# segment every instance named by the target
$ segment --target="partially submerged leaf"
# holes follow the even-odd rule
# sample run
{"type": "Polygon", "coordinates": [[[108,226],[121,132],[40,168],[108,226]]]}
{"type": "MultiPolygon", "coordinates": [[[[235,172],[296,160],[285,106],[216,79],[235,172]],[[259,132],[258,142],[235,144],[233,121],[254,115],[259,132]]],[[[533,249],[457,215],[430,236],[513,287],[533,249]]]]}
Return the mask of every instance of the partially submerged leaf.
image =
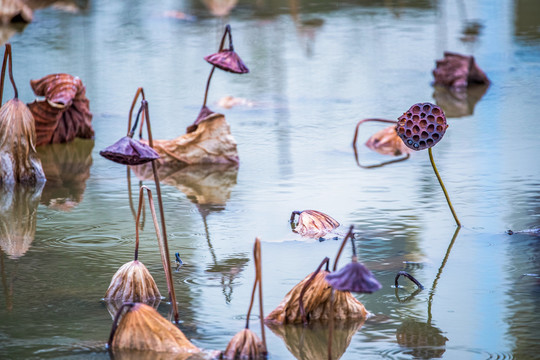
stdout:
{"type": "Polygon", "coordinates": [[[135,303],[123,314],[115,331],[111,340],[111,346],[113,350],[121,349],[125,349],[185,354],[186,359],[192,355],[201,351],[199,348],[192,344],[178,328],[169,321],[164,318],[152,307],[141,303],[135,303]]]}
{"type": "MultiPolygon", "coordinates": [[[[315,238],[324,237],[328,233],[337,228],[341,224],[328,215],[315,210],[304,210],[299,213],[298,223],[294,227],[293,231],[298,233],[302,236],[315,238]]],[[[294,215],[299,212],[293,212],[293,216],[291,218],[293,221],[294,215]]]]}
{"type": "Polygon", "coordinates": [[[188,165],[197,164],[237,164],[239,161],[236,142],[231,133],[230,128],[223,115],[218,113],[213,113],[201,121],[198,125],[195,131],[180,136],[174,139],[168,140],[153,140],[154,150],[160,155],[159,163],[178,162],[188,165]]]}
{"type": "Polygon", "coordinates": [[[486,75],[478,66],[475,61],[473,56],[462,55],[457,53],[445,52],[444,54],[444,58],[436,61],[436,69],[433,70],[433,75],[435,80],[434,85],[440,85],[452,88],[458,90],[463,90],[472,85],[477,84],[489,84],[490,82],[486,75]]]}
{"type": "Polygon", "coordinates": [[[119,268],[113,277],[104,297],[106,301],[140,302],[145,303],[154,301],[157,299],[161,299],[161,295],[153,278],[144,264],[138,260],[134,260],[125,264],[119,268]]]}
{"type": "Polygon", "coordinates": [[[100,155],[115,162],[126,165],[139,165],[159,158],[160,156],[156,151],[146,144],[133,139],[129,136],[125,136],[113,144],[100,151],[100,155]]]}
{"type": "Polygon", "coordinates": [[[371,293],[381,289],[382,286],[376,279],[369,269],[357,261],[354,256],[353,261],[338,271],[327,274],[326,280],[334,289],[342,291],[347,291],[363,293],[371,293]]]}
{"type": "Polygon", "coordinates": [[[18,99],[14,98],[6,102],[0,109],[0,183],[13,183],[36,184],[45,182],[45,177],[40,160],[35,149],[36,134],[34,126],[34,120],[31,113],[26,105],[18,99]]]}
{"type": "Polygon", "coordinates": [[[379,131],[374,134],[366,141],[365,145],[370,149],[380,154],[385,155],[390,155],[397,156],[405,154],[410,154],[411,150],[406,146],[396,133],[395,126],[389,126],[379,131]]]}
{"type": "MultiPolygon", "coordinates": [[[[332,287],[324,280],[329,271],[320,271],[315,277],[305,292],[303,300],[306,315],[308,322],[319,320],[328,320],[332,314],[334,319],[365,319],[368,313],[363,305],[349,291],[334,291],[334,302],[331,301],[331,297],[332,287]]],[[[302,323],[302,315],[300,309],[300,295],[305,283],[310,280],[311,274],[292,288],[286,295],[280,304],[265,318],[265,322],[270,322],[278,324],[298,324],[302,323]]]]}
{"type": "Polygon", "coordinates": [[[0,25],[6,25],[12,23],[30,23],[33,19],[33,13],[31,9],[24,1],[20,0],[2,0],[0,7],[0,25]]]}
{"type": "Polygon", "coordinates": [[[69,142],[77,137],[89,139],[94,137],[94,131],[91,124],[92,118],[92,114],[89,110],[89,101],[86,97],[85,92],[85,88],[80,78],[64,73],[48,75],[40,79],[31,81],[30,84],[36,95],[45,97],[45,100],[36,100],[28,105],[35,119],[37,136],[37,146],[53,143],[60,143],[69,142]]]}
{"type": "Polygon", "coordinates": [[[239,332],[232,338],[228,344],[224,354],[224,358],[231,360],[250,360],[265,359],[267,354],[265,346],[258,336],[252,331],[246,328],[239,332]]]}

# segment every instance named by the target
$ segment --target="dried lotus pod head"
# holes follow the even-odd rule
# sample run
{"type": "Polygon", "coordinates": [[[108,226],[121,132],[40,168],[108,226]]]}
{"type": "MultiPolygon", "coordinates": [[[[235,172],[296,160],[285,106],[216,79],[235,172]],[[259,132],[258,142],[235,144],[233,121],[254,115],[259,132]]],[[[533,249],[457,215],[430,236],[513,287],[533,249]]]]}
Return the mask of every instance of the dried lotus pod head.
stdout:
{"type": "Polygon", "coordinates": [[[417,103],[410,107],[408,111],[398,118],[398,122],[396,126],[397,135],[402,139],[406,146],[413,150],[421,150],[432,147],[438,143],[443,137],[448,126],[445,115],[441,108],[436,105],[429,103],[417,103]]]}
{"type": "Polygon", "coordinates": [[[353,257],[353,261],[338,271],[330,273],[326,275],[326,280],[334,289],[342,291],[347,291],[363,293],[372,293],[382,288],[382,286],[367,267],[357,261],[357,257],[353,257]]]}
{"type": "Polygon", "coordinates": [[[133,350],[163,352],[170,353],[191,355],[202,351],[190,342],[180,329],[162,316],[153,307],[140,303],[125,303],[116,315],[108,344],[113,351],[125,349],[133,350]],[[129,308],[124,312],[125,307],[129,308]]]}
{"type": "Polygon", "coordinates": [[[36,139],[36,135],[33,116],[27,106],[16,97],[6,102],[0,109],[0,183],[22,183],[32,185],[45,182],[46,181],[41,162],[37,154],[35,146],[36,139]]]}
{"type": "Polygon", "coordinates": [[[224,353],[225,359],[232,360],[250,360],[267,359],[267,353],[266,348],[260,338],[252,331],[246,328],[239,332],[230,340],[224,353]]]}
{"type": "Polygon", "coordinates": [[[291,224],[294,220],[294,216],[298,214],[298,223],[294,226],[293,231],[298,233],[302,236],[315,238],[324,237],[328,233],[335,229],[341,224],[327,214],[314,210],[305,210],[303,211],[293,211],[291,215],[291,224]]]}
{"type": "Polygon", "coordinates": [[[134,260],[125,264],[119,268],[113,277],[104,297],[106,301],[140,302],[145,303],[161,299],[161,295],[153,278],[144,264],[138,260],[134,260]]]}

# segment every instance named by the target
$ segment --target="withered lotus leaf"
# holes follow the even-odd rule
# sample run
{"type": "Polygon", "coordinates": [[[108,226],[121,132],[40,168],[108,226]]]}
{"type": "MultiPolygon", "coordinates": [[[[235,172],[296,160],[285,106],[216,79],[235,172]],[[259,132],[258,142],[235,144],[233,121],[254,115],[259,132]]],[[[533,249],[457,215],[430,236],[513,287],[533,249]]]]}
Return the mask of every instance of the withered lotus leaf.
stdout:
{"type": "Polygon", "coordinates": [[[6,102],[0,109],[0,183],[14,183],[35,184],[45,182],[45,177],[40,160],[37,154],[35,146],[36,136],[33,117],[27,106],[16,97],[6,102]]]}
{"type": "Polygon", "coordinates": [[[248,73],[249,70],[234,50],[226,49],[213,54],[206,56],[204,59],[211,64],[225,71],[235,73],[241,74],[248,73]]]}
{"type": "Polygon", "coordinates": [[[225,359],[232,360],[250,360],[265,359],[267,354],[264,344],[258,336],[252,331],[246,328],[239,332],[230,340],[224,353],[225,359]]]}
{"type": "Polygon", "coordinates": [[[410,154],[411,150],[406,146],[396,133],[395,126],[389,126],[379,131],[374,134],[366,141],[365,146],[374,151],[380,154],[385,155],[389,155],[398,156],[404,154],[410,154]]]}
{"type": "Polygon", "coordinates": [[[435,79],[434,84],[449,87],[458,90],[463,90],[472,85],[477,84],[489,84],[489,80],[485,73],[478,67],[473,56],[468,56],[450,52],[444,52],[444,58],[436,61],[436,69],[433,70],[433,75],[435,79]]]}
{"type": "Polygon", "coordinates": [[[133,139],[129,136],[125,136],[113,144],[100,151],[100,155],[115,162],[126,165],[140,165],[159,158],[160,157],[158,153],[148,145],[139,141],[133,139]]]}
{"type": "Polygon", "coordinates": [[[28,105],[35,119],[37,136],[37,146],[53,143],[59,143],[70,142],[76,137],[89,139],[94,137],[94,131],[92,127],[92,114],[89,110],[89,101],[86,97],[85,92],[85,88],[80,78],[64,73],[48,75],[40,79],[30,81],[31,87],[36,95],[45,97],[45,100],[36,100],[28,105]]]}
{"type": "Polygon", "coordinates": [[[113,277],[104,297],[108,301],[139,302],[152,302],[162,297],[153,278],[144,264],[138,260],[134,260],[123,265],[119,268],[113,277]]]}
{"type": "MultiPolygon", "coordinates": [[[[349,291],[334,291],[334,302],[331,301],[331,296],[332,288],[325,279],[329,271],[320,271],[315,277],[310,285],[305,292],[303,300],[306,315],[308,322],[318,320],[328,320],[332,314],[334,319],[365,319],[368,313],[363,305],[349,291]]],[[[300,295],[305,283],[310,280],[311,274],[292,288],[286,295],[280,304],[265,318],[265,322],[280,324],[299,324],[303,322],[299,304],[300,295]]]]}
{"type": "Polygon", "coordinates": [[[178,162],[188,165],[197,164],[237,164],[239,161],[236,142],[230,131],[230,128],[223,114],[213,113],[201,121],[198,125],[195,131],[180,136],[174,139],[166,140],[153,140],[153,148],[160,155],[159,163],[178,162]]]}
{"type": "Polygon", "coordinates": [[[314,210],[305,210],[301,211],[299,216],[298,221],[293,231],[298,233],[303,236],[316,238],[320,237],[324,237],[326,234],[340,226],[339,222],[334,219],[328,215],[318,211],[314,210]]]}
{"type": "Polygon", "coordinates": [[[24,1],[20,0],[2,0],[0,4],[0,25],[6,25],[12,23],[28,23],[32,21],[33,17],[33,13],[31,9],[24,1]]]}
{"type": "Polygon", "coordinates": [[[198,126],[198,124],[206,118],[215,113],[211,109],[206,106],[203,106],[200,111],[196,119],[193,124],[192,124],[186,128],[186,133],[190,133],[196,130],[198,126]]]}
{"type": "Polygon", "coordinates": [[[342,291],[347,291],[365,293],[371,293],[380,289],[382,286],[376,279],[369,269],[357,261],[354,257],[353,261],[338,271],[327,274],[326,280],[334,289],[342,291]]]}
{"type": "Polygon", "coordinates": [[[201,351],[201,350],[190,342],[180,329],[162,316],[153,307],[140,303],[136,303],[127,310],[122,316],[113,337],[111,346],[113,350],[118,349],[125,349],[173,353],[178,354],[182,353],[186,354],[186,358],[201,351]]]}

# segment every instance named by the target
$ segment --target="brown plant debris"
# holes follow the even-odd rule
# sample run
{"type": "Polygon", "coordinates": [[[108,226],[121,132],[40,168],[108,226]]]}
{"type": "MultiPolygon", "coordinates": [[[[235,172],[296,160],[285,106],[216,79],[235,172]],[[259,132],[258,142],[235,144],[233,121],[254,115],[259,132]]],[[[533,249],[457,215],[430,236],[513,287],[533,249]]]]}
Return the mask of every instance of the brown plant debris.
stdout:
{"type": "Polygon", "coordinates": [[[294,221],[294,215],[299,214],[298,222],[294,227],[293,231],[298,233],[302,236],[315,238],[324,237],[328,233],[337,228],[341,224],[328,215],[315,210],[305,210],[300,212],[294,211],[291,215],[291,221],[294,221]]]}
{"type": "Polygon", "coordinates": [[[53,143],[59,143],[70,142],[76,137],[89,139],[94,137],[94,131],[92,127],[92,114],[89,110],[89,101],[86,97],[85,92],[85,87],[80,79],[69,74],[61,73],[48,75],[40,79],[30,81],[31,87],[36,95],[45,97],[45,100],[36,100],[28,105],[34,116],[36,125],[37,141],[36,146],[53,143]]]}
{"type": "Polygon", "coordinates": [[[374,134],[366,141],[365,146],[374,151],[380,154],[385,155],[389,155],[398,156],[411,153],[411,151],[403,142],[396,133],[395,126],[390,126],[380,130],[374,134]]]}
{"type": "Polygon", "coordinates": [[[224,353],[224,358],[231,360],[250,360],[265,359],[267,354],[266,348],[261,340],[254,332],[247,328],[245,328],[239,332],[230,340],[224,353]]]}
{"type": "Polygon", "coordinates": [[[399,118],[395,129],[398,135],[406,146],[413,150],[421,150],[435,146],[441,140],[445,133],[448,126],[444,112],[439,106],[429,103],[418,103],[413,105],[399,118]]]}
{"type": "Polygon", "coordinates": [[[30,23],[33,18],[33,13],[31,9],[24,1],[20,0],[2,0],[0,3],[0,25],[5,25],[13,23],[30,23]]]}
{"type": "Polygon", "coordinates": [[[138,260],[134,260],[123,265],[119,268],[113,277],[104,298],[108,301],[139,302],[145,303],[154,301],[162,297],[153,278],[144,264],[138,260]]]}
{"type": "MultiPolygon", "coordinates": [[[[328,320],[332,313],[334,319],[365,319],[368,313],[363,305],[349,291],[334,291],[334,303],[331,302],[332,287],[326,282],[325,277],[330,272],[321,270],[315,277],[305,292],[303,300],[307,321],[310,322],[316,320],[328,320]]],[[[265,318],[265,322],[269,323],[286,324],[299,324],[303,322],[300,307],[300,295],[305,283],[310,280],[311,274],[292,288],[286,295],[280,304],[265,318]]]]}
{"type": "Polygon", "coordinates": [[[477,65],[473,56],[468,56],[450,52],[444,52],[444,58],[436,61],[436,69],[433,70],[433,75],[435,79],[434,84],[449,87],[457,90],[464,89],[475,84],[489,84],[490,82],[487,76],[477,65]]]}
{"type": "Polygon", "coordinates": [[[31,113],[26,105],[17,98],[15,98],[6,102],[0,109],[0,183],[21,183],[34,185],[35,184],[45,182],[45,177],[40,160],[35,149],[36,134],[34,126],[34,120],[31,113]]]}

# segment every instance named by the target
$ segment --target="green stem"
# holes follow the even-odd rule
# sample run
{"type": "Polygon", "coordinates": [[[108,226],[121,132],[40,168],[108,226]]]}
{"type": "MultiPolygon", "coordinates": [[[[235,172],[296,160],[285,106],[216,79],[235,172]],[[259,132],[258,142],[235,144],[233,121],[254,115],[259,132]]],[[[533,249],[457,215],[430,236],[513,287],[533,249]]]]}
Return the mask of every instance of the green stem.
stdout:
{"type": "Polygon", "coordinates": [[[440,176],[434,161],[432,153],[432,148],[429,148],[428,151],[430,159],[430,161],[436,176],[443,191],[447,202],[454,218],[457,226],[461,228],[461,224],[456,214],[449,197],[443,182],[440,176]]]}

